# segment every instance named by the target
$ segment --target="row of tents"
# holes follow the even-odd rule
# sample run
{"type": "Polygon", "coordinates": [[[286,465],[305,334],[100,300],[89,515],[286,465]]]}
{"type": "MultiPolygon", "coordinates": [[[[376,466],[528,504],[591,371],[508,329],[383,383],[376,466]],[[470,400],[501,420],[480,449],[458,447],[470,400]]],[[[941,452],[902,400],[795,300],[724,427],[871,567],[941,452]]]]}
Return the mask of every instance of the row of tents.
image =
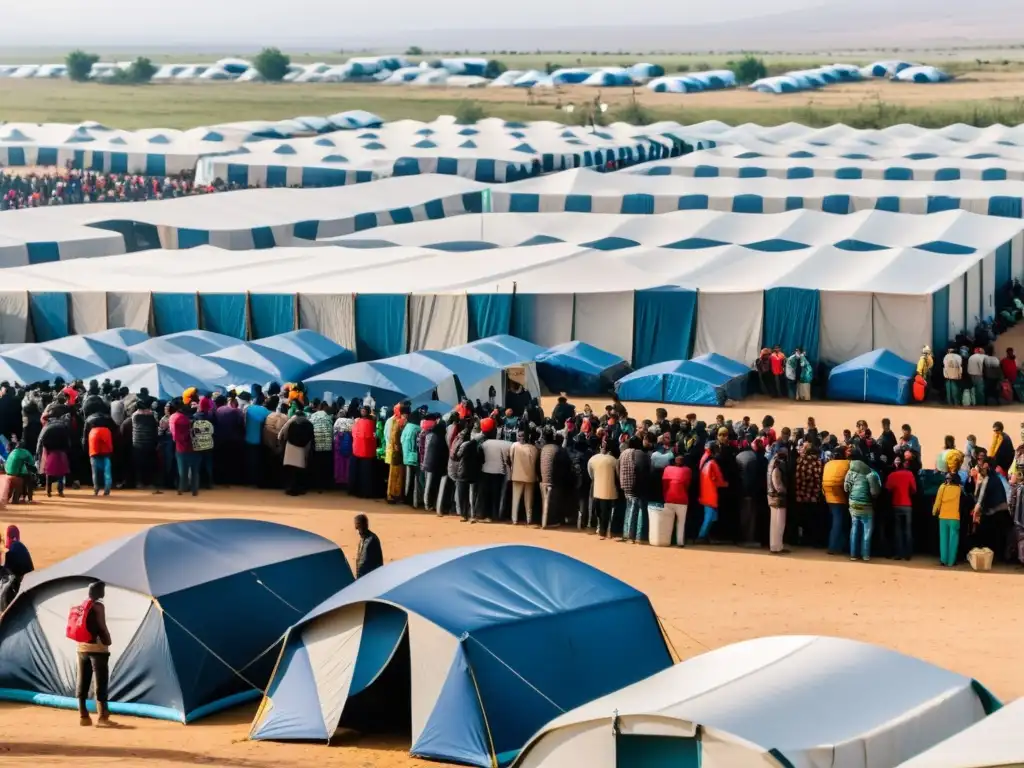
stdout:
{"type": "MultiPolygon", "coordinates": [[[[423,350],[357,363],[355,353],[310,330],[296,330],[248,342],[208,331],[189,331],[151,338],[139,330],[118,329],[36,344],[0,346],[0,380],[25,384],[43,381],[109,379],[137,393],[143,386],[155,397],[171,399],[192,386],[209,391],[231,387],[249,390],[255,385],[303,381],[311,397],[349,400],[369,394],[381,405],[391,405],[405,398],[448,410],[463,397],[484,401],[505,391],[510,376],[536,395],[545,390],[582,396],[615,393],[623,400],[677,404],[720,405],[747,397],[751,366],[715,353],[649,365],[633,371],[627,360],[578,340],[547,348],[507,335],[490,337],[446,350],[423,350]]],[[[875,350],[833,368],[826,387],[830,399],[901,404],[909,402],[915,365],[886,350],[875,350]]]]}
{"type": "Polygon", "coordinates": [[[74,709],[75,646],[64,637],[64,618],[94,580],[107,582],[105,601],[111,632],[110,710],[116,713],[188,723],[248,700],[262,699],[249,734],[255,740],[329,742],[339,727],[373,732],[393,726],[410,733],[410,752],[416,757],[480,767],[573,768],[580,765],[730,768],[737,765],[808,766],[828,763],[853,768],[981,768],[1019,764],[1024,758],[1018,734],[1024,711],[1019,703],[1005,707],[979,682],[905,655],[860,642],[824,637],[767,637],[730,645],[679,663],[646,595],[584,563],[547,549],[515,545],[467,547],[430,552],[395,561],[355,581],[344,554],[334,543],[303,530],[256,520],[214,519],[160,525],[108,542],[27,576],[16,599],[0,617],[0,699],[74,709]],[[629,648],[630,654],[607,654],[608,648],[629,648]]]}

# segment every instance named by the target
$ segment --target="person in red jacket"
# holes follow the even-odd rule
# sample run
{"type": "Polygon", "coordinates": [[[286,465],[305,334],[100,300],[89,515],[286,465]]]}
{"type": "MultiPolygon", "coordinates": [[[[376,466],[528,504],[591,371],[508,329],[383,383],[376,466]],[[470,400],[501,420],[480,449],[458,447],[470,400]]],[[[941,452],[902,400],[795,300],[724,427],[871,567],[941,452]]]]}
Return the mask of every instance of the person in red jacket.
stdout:
{"type": "Polygon", "coordinates": [[[728,485],[717,461],[720,454],[720,443],[711,443],[703,460],[700,471],[700,496],[699,501],[704,507],[704,519],[698,537],[698,543],[706,543],[713,523],[718,520],[719,489],[728,485]]]}
{"type": "Polygon", "coordinates": [[[675,540],[678,547],[685,547],[685,526],[688,507],[688,498],[692,475],[690,468],[684,466],[684,455],[675,455],[673,464],[664,469],[662,477],[662,486],[664,506],[667,511],[673,514],[675,529],[675,540]]]}
{"type": "Polygon", "coordinates": [[[1018,373],[1018,367],[1013,348],[1007,348],[1005,357],[1000,362],[1000,366],[1004,377],[1012,386],[1017,379],[1018,373]]]}
{"type": "Polygon", "coordinates": [[[102,484],[104,496],[109,496],[112,484],[112,467],[111,462],[114,451],[114,444],[112,432],[106,424],[99,424],[90,429],[88,435],[88,448],[92,472],[94,495],[98,495],[102,484]]]}
{"type": "Polygon", "coordinates": [[[895,550],[894,559],[910,561],[912,553],[912,499],[917,490],[917,485],[914,473],[908,469],[902,456],[897,456],[894,460],[895,469],[886,480],[885,487],[890,494],[895,518],[895,550]]]}
{"type": "Polygon", "coordinates": [[[352,429],[352,444],[353,470],[350,479],[350,487],[352,495],[357,497],[368,498],[372,496],[374,466],[377,450],[376,425],[368,407],[363,405],[352,429]]]}

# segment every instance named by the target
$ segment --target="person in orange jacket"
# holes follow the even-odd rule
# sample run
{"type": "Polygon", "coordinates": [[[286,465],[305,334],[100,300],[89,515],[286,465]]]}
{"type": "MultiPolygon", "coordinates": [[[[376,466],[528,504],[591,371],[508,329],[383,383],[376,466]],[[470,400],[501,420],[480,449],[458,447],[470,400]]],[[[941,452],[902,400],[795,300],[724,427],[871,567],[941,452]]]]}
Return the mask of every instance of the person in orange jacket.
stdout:
{"type": "Polygon", "coordinates": [[[699,501],[704,507],[704,519],[697,539],[698,543],[707,543],[712,524],[718,520],[719,490],[728,486],[718,462],[721,446],[717,443],[711,443],[708,447],[700,471],[700,486],[699,501]]]}
{"type": "Polygon", "coordinates": [[[112,467],[111,463],[114,450],[113,432],[105,423],[100,423],[91,427],[86,438],[92,471],[94,495],[98,495],[102,484],[104,496],[109,496],[112,484],[112,467]]]}

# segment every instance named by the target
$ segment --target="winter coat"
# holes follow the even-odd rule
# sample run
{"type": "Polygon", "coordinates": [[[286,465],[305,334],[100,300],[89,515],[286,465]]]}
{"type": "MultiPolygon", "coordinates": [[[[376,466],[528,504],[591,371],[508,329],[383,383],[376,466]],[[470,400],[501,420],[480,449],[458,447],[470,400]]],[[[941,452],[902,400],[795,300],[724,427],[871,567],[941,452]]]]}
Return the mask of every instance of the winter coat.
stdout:
{"type": "Polygon", "coordinates": [[[51,452],[56,451],[68,451],[70,446],[70,431],[67,421],[60,419],[55,419],[47,422],[39,434],[38,445],[41,448],[51,452]]]}
{"type": "Polygon", "coordinates": [[[455,481],[476,482],[480,477],[481,459],[479,445],[476,440],[459,438],[452,456],[456,466],[455,481]]]}
{"type": "Polygon", "coordinates": [[[404,465],[417,467],[419,463],[418,459],[417,440],[421,427],[417,424],[407,423],[401,433],[400,440],[402,448],[402,457],[404,465]]]}
{"type": "Polygon", "coordinates": [[[353,441],[352,454],[355,458],[366,459],[372,459],[376,457],[377,445],[375,427],[373,420],[369,418],[358,418],[352,428],[352,435],[353,441]]]}
{"type": "Polygon", "coordinates": [[[850,461],[846,459],[833,459],[825,464],[822,473],[822,489],[827,504],[841,504],[845,506],[848,502],[848,495],[844,487],[844,482],[850,467],[850,461]]]}
{"type": "Polygon", "coordinates": [[[534,483],[538,481],[538,451],[536,446],[526,443],[514,443],[510,450],[510,459],[511,475],[510,479],[514,482],[534,483]]]}
{"type": "Polygon", "coordinates": [[[308,453],[312,450],[314,438],[312,424],[303,416],[296,416],[290,417],[279,434],[279,439],[285,446],[283,461],[283,465],[303,469],[307,466],[308,453]]]}
{"type": "Polygon", "coordinates": [[[424,472],[435,473],[446,473],[448,458],[448,449],[444,435],[431,431],[425,436],[423,458],[421,467],[424,472]]]}
{"type": "Polygon", "coordinates": [[[822,478],[822,469],[818,455],[806,455],[802,454],[796,457],[795,476],[795,502],[800,503],[813,503],[818,501],[822,478]]]}
{"type": "Polygon", "coordinates": [[[699,503],[706,507],[719,508],[719,489],[727,487],[727,483],[716,460],[710,457],[704,464],[700,471],[700,484],[699,503]]]}
{"type": "Polygon", "coordinates": [[[861,460],[852,460],[844,482],[844,490],[848,493],[850,512],[854,515],[867,516],[873,514],[873,501],[879,494],[881,490],[881,482],[877,473],[861,460]]]}
{"type": "Polygon", "coordinates": [[[787,457],[777,452],[769,462],[767,470],[767,494],[769,506],[773,508],[782,509],[787,508],[787,457]]]}
{"type": "Polygon", "coordinates": [[[742,493],[744,497],[759,498],[766,492],[765,482],[767,465],[764,457],[751,450],[745,450],[738,453],[735,460],[739,474],[742,493]]]}

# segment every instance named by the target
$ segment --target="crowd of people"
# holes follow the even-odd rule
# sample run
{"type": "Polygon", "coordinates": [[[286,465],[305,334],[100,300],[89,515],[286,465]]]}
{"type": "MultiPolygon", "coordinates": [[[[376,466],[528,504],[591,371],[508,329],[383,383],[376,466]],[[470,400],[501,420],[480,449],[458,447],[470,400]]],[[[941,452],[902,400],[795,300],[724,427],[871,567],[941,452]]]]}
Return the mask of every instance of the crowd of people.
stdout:
{"type": "Polygon", "coordinates": [[[170,176],[148,176],[136,174],[85,171],[68,168],[61,172],[55,170],[20,174],[14,174],[0,171],[0,211],[84,203],[128,202],[174,198],[240,189],[236,183],[228,184],[218,179],[212,184],[196,184],[192,171],[170,176]]]}
{"type": "Polygon", "coordinates": [[[463,401],[447,415],[404,403],[377,410],[372,399],[330,402],[307,398],[301,385],[273,385],[248,392],[205,393],[191,390],[168,402],[158,402],[145,390],[132,394],[117,382],[57,383],[24,387],[0,384],[0,444],[11,502],[32,501],[36,492],[63,495],[68,483],[105,495],[123,487],[196,494],[217,484],[278,488],[290,495],[344,488],[353,496],[407,505],[440,516],[454,515],[468,524],[504,522],[549,528],[567,525],[635,544],[648,541],[652,505],[673,520],[675,545],[729,543],[785,554],[791,545],[818,547],[866,561],[876,554],[901,560],[934,548],[947,567],[961,560],[967,547],[987,546],[1001,559],[1024,564],[1024,452],[997,421],[987,444],[969,436],[962,450],[951,435],[934,462],[927,461],[909,424],[896,431],[883,419],[876,435],[865,421],[838,435],[818,429],[812,417],[801,428],[777,427],[772,419],[704,422],[692,414],[673,419],[661,408],[655,420],[635,421],[617,399],[600,413],[560,398],[550,414],[519,385],[512,383],[501,404],[463,401]]]}

